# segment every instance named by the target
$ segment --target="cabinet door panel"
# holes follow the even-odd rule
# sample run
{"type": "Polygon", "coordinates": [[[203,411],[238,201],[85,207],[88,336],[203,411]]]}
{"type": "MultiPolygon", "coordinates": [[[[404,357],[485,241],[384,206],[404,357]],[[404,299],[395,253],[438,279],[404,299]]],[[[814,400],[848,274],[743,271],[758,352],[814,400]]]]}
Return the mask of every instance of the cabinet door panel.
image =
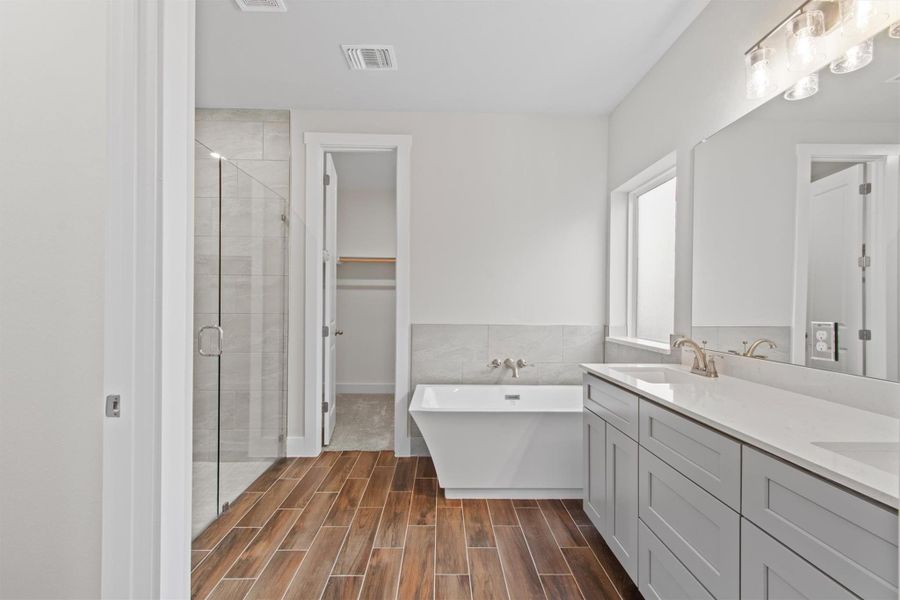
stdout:
{"type": "Polygon", "coordinates": [[[741,598],[749,600],[796,600],[800,599],[823,600],[854,599],[858,598],[790,550],[745,519],[741,519],[741,598]]]}
{"type": "Polygon", "coordinates": [[[583,412],[583,453],[584,509],[590,519],[599,532],[605,535],[606,493],[606,423],[586,408],[583,412]]]}
{"type": "Polygon", "coordinates": [[[606,513],[604,537],[612,550],[632,579],[637,583],[638,505],[638,443],[607,423],[606,434],[606,513]]]}
{"type": "Polygon", "coordinates": [[[828,482],[775,458],[745,446],[743,452],[743,516],[855,593],[866,598],[898,598],[898,542],[897,513],[874,504],[828,482]]]}
{"type": "Polygon", "coordinates": [[[721,599],[739,597],[739,515],[721,502],[645,449],[640,450],[640,518],[714,596],[721,599]]]}
{"type": "Polygon", "coordinates": [[[710,594],[643,522],[639,521],[639,590],[644,597],[650,600],[714,600],[710,594]]]}

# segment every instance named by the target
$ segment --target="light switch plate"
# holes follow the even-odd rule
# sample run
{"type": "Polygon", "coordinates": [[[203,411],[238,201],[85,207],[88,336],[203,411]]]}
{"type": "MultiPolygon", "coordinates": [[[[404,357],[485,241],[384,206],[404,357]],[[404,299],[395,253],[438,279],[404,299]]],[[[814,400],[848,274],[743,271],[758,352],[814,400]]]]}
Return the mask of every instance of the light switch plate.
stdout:
{"type": "Polygon", "coordinates": [[[810,341],[811,353],[811,359],[816,360],[834,362],[838,361],[838,323],[834,322],[824,322],[812,321],[811,328],[812,337],[810,341]]]}

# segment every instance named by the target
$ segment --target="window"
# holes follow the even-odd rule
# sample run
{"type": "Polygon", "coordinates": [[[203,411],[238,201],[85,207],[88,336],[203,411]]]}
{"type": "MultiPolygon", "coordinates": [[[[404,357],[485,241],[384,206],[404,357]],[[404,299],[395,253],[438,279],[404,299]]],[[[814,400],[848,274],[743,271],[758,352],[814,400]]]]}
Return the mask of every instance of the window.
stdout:
{"type": "Polygon", "coordinates": [[[667,343],[674,327],[674,308],[675,195],[676,178],[672,177],[644,191],[632,193],[630,198],[632,222],[629,231],[633,259],[630,266],[633,271],[632,283],[629,287],[629,303],[632,307],[630,337],[667,343]]]}
{"type": "Polygon", "coordinates": [[[664,352],[668,352],[670,336],[674,329],[674,293],[676,190],[677,182],[672,154],[612,193],[610,211],[610,249],[609,288],[610,294],[609,337],[614,341],[664,352]]]}

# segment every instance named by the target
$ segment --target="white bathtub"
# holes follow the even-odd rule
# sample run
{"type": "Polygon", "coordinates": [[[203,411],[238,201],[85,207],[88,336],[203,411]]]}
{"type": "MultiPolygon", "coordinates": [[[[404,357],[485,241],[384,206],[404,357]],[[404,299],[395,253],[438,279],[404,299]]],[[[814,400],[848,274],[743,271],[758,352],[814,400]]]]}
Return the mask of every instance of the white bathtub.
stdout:
{"type": "Polygon", "coordinates": [[[409,410],[422,433],[433,459],[440,484],[449,498],[582,498],[582,386],[423,385],[418,385],[409,410]]]}

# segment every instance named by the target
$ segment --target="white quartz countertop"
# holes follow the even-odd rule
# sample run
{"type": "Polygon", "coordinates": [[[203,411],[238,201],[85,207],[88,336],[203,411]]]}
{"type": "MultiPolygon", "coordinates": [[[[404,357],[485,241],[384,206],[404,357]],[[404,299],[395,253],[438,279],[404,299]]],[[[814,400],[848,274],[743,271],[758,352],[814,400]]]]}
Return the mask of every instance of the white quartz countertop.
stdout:
{"type": "Polygon", "coordinates": [[[900,465],[900,419],[797,393],[728,376],[711,379],[692,374],[687,367],[671,365],[585,364],[581,368],[594,375],[751,445],[761,449],[886,505],[898,508],[898,469],[900,465]]]}

